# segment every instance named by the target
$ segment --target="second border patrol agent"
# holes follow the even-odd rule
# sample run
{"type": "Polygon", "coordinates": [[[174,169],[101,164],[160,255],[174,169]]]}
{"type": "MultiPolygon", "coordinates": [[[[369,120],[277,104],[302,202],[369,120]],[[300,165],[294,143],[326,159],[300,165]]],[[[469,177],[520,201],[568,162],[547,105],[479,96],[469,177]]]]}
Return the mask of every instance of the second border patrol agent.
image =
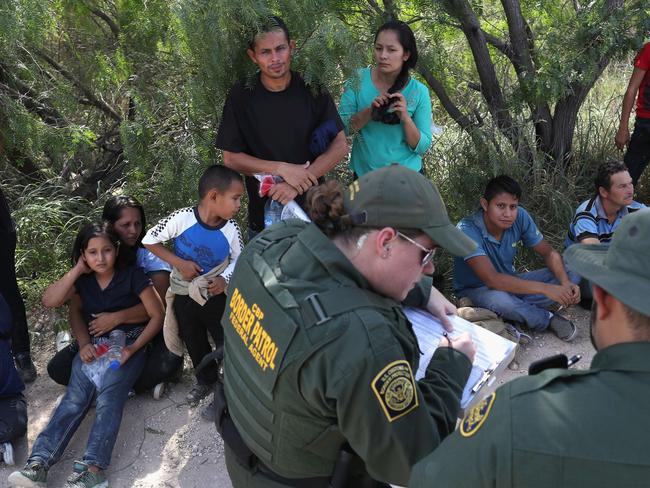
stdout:
{"type": "Polygon", "coordinates": [[[455,427],[462,390],[470,373],[475,347],[467,333],[437,349],[422,380],[413,379],[420,355],[416,338],[399,302],[422,306],[441,317],[454,309],[423,275],[433,273],[432,257],[438,245],[458,255],[466,255],[476,245],[451,224],[436,188],[420,173],[395,165],[366,174],[344,191],[336,181],[312,190],[309,199],[312,224],[292,220],[276,224],[259,235],[243,250],[229,285],[229,298],[223,321],[225,337],[225,395],[216,392],[217,425],[225,441],[227,467],[234,487],[365,487],[407,483],[412,465],[438,445],[455,427]]]}
{"type": "Polygon", "coordinates": [[[643,209],[626,217],[614,234],[609,251],[606,244],[576,244],[567,249],[565,257],[571,269],[592,282],[594,299],[591,320],[592,342],[597,351],[589,370],[551,369],[537,375],[515,380],[503,386],[468,413],[457,431],[414,468],[409,488],[429,487],[478,488],[484,487],[569,488],[641,487],[650,485],[650,324],[650,209],[643,209]]]}

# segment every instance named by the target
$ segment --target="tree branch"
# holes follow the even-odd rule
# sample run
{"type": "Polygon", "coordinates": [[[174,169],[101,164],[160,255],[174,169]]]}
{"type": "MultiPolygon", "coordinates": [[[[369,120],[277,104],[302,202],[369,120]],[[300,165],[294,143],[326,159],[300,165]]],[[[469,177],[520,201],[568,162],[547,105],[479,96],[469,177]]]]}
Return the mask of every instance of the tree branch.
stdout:
{"type": "Polygon", "coordinates": [[[505,101],[490,54],[485,36],[475,13],[467,0],[442,0],[442,5],[449,14],[460,22],[462,30],[471,49],[481,86],[483,97],[497,126],[524,160],[532,161],[532,153],[522,135],[520,130],[514,123],[505,101]]]}
{"type": "Polygon", "coordinates": [[[520,9],[519,0],[501,0],[502,5],[506,16],[510,40],[510,45],[513,55],[511,59],[514,67],[523,78],[519,81],[526,81],[526,78],[534,75],[535,71],[529,46],[527,32],[527,24],[520,9]]]}
{"type": "Polygon", "coordinates": [[[609,15],[615,10],[622,8],[624,5],[624,0],[607,0],[604,7],[606,14],[609,15]]]}
{"type": "Polygon", "coordinates": [[[34,91],[14,75],[8,71],[4,65],[0,64],[0,89],[4,90],[9,96],[19,102],[29,111],[35,114],[39,117],[47,124],[56,127],[65,127],[67,124],[63,116],[53,107],[43,102],[44,97],[34,91]]]}
{"type": "MultiPolygon", "coordinates": [[[[604,53],[597,62],[593,75],[581,83],[574,82],[570,84],[567,96],[557,102],[553,116],[553,140],[549,152],[558,161],[568,165],[571,159],[573,137],[578,113],[589,92],[610,62],[611,54],[604,53]]],[[[607,0],[603,6],[603,22],[617,10],[624,8],[624,0],[607,0]]],[[[592,49],[596,48],[598,44],[603,42],[598,33],[593,36],[593,43],[589,43],[592,49]]]]}
{"type": "Polygon", "coordinates": [[[84,3],[90,12],[101,19],[107,24],[116,40],[118,39],[120,33],[120,29],[118,25],[110,18],[110,16],[97,8],[84,3]]]}
{"type": "Polygon", "coordinates": [[[383,16],[385,12],[383,10],[378,4],[375,0],[366,0],[368,4],[371,8],[373,10],[379,15],[383,16]]]}
{"type": "Polygon", "coordinates": [[[426,19],[426,17],[422,16],[415,16],[404,22],[409,25],[411,25],[412,24],[426,19]]]}
{"type": "Polygon", "coordinates": [[[512,61],[514,54],[512,46],[505,41],[494,35],[493,35],[483,30],[482,31],[487,43],[491,45],[498,50],[508,58],[512,61]]]}
{"type": "Polygon", "coordinates": [[[108,189],[123,173],[125,161],[121,149],[115,150],[105,151],[104,156],[89,173],[84,175],[78,187],[71,194],[83,197],[91,201],[97,200],[99,184],[108,189]]]}
{"type": "Polygon", "coordinates": [[[460,110],[453,102],[447,93],[443,85],[433,74],[427,67],[418,64],[417,69],[440,101],[443,107],[454,121],[463,129],[466,130],[470,129],[473,125],[472,121],[464,114],[460,110]]]}
{"type": "Polygon", "coordinates": [[[519,0],[501,0],[506,17],[510,39],[510,45],[512,52],[510,59],[517,75],[522,92],[532,114],[535,126],[537,140],[546,148],[551,144],[552,136],[552,117],[550,107],[545,103],[535,103],[531,95],[531,87],[535,81],[537,72],[533,59],[533,48],[531,31],[521,11],[519,0]]]}
{"type": "Polygon", "coordinates": [[[60,74],[74,85],[78,89],[79,89],[86,98],[89,104],[101,110],[112,119],[118,122],[122,122],[122,117],[109,105],[103,100],[94,95],[92,91],[84,85],[73,75],[66,69],[52,58],[45,52],[39,49],[35,52],[49,64],[60,74]]]}
{"type": "Polygon", "coordinates": [[[384,8],[384,15],[392,20],[397,20],[398,18],[398,12],[393,0],[383,0],[384,8]]]}

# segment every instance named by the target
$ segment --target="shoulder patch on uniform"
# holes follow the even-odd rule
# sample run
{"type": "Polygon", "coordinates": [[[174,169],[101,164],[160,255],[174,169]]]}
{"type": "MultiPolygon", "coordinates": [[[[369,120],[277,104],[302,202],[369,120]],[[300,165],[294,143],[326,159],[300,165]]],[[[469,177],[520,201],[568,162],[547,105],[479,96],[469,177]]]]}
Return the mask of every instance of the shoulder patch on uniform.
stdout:
{"type": "Polygon", "coordinates": [[[371,387],[377,398],[389,422],[391,422],[405,415],[412,410],[418,407],[419,403],[415,382],[410,365],[407,360],[399,360],[391,363],[384,367],[376,376],[372,381],[371,387]]]}
{"type": "Polygon", "coordinates": [[[494,392],[484,399],[467,413],[460,425],[460,432],[462,436],[469,437],[475,434],[480,428],[488,417],[496,396],[496,392],[494,392]]]}

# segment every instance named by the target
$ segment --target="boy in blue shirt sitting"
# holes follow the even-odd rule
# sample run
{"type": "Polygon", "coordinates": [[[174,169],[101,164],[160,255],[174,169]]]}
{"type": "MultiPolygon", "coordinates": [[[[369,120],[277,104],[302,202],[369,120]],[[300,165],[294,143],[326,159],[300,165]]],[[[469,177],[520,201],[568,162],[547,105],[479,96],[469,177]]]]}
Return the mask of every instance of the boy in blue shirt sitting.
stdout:
{"type": "Polygon", "coordinates": [[[545,240],[527,211],[519,205],[521,186],[509,176],[501,175],[489,181],[480,202],[480,209],[472,215],[462,219],[457,226],[479,245],[473,254],[454,260],[454,289],[458,297],[468,297],[474,305],[492,310],[506,320],[526,324],[531,330],[544,330],[549,328],[562,340],[571,341],[577,333],[575,325],[559,314],[551,312],[547,309],[557,304],[565,307],[580,302],[579,277],[573,273],[567,272],[560,254],[545,240]],[[519,244],[531,248],[543,258],[547,268],[524,273],[517,273],[514,267],[514,260],[519,244]]]}

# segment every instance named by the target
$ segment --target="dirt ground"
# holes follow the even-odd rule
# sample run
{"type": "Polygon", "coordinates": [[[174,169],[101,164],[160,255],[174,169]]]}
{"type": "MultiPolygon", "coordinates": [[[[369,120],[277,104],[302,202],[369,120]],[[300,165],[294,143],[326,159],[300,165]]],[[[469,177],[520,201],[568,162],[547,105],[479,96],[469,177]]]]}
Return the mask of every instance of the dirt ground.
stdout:
{"type": "MultiPolygon", "coordinates": [[[[231,488],[225,465],[222,440],[211,423],[202,420],[199,413],[202,406],[191,408],[183,400],[191,385],[191,378],[188,372],[181,383],[169,385],[162,399],[154,400],[150,394],[138,395],[127,402],[111,465],[107,473],[112,488],[204,487],[231,488]]],[[[54,336],[49,325],[43,325],[34,332],[33,353],[38,373],[38,379],[26,388],[29,419],[28,436],[16,445],[16,466],[0,465],[0,487],[5,486],[8,475],[23,464],[35,438],[47,422],[57,399],[64,391],[64,387],[57,385],[47,376],[46,363],[54,353],[54,336]]],[[[515,360],[518,367],[507,371],[498,379],[499,385],[526,374],[528,366],[534,360],[560,353],[569,355],[582,354],[583,358],[575,367],[581,369],[588,368],[594,353],[589,337],[588,312],[579,307],[573,307],[564,314],[578,325],[579,335],[572,343],[564,343],[550,333],[535,334],[532,343],[519,348],[515,360]]],[[[72,468],[72,462],[82,457],[93,416],[92,409],[73,438],[60,462],[51,468],[48,480],[51,487],[62,487],[72,468]]],[[[47,316],[31,317],[30,323],[52,324],[47,316]]]]}

